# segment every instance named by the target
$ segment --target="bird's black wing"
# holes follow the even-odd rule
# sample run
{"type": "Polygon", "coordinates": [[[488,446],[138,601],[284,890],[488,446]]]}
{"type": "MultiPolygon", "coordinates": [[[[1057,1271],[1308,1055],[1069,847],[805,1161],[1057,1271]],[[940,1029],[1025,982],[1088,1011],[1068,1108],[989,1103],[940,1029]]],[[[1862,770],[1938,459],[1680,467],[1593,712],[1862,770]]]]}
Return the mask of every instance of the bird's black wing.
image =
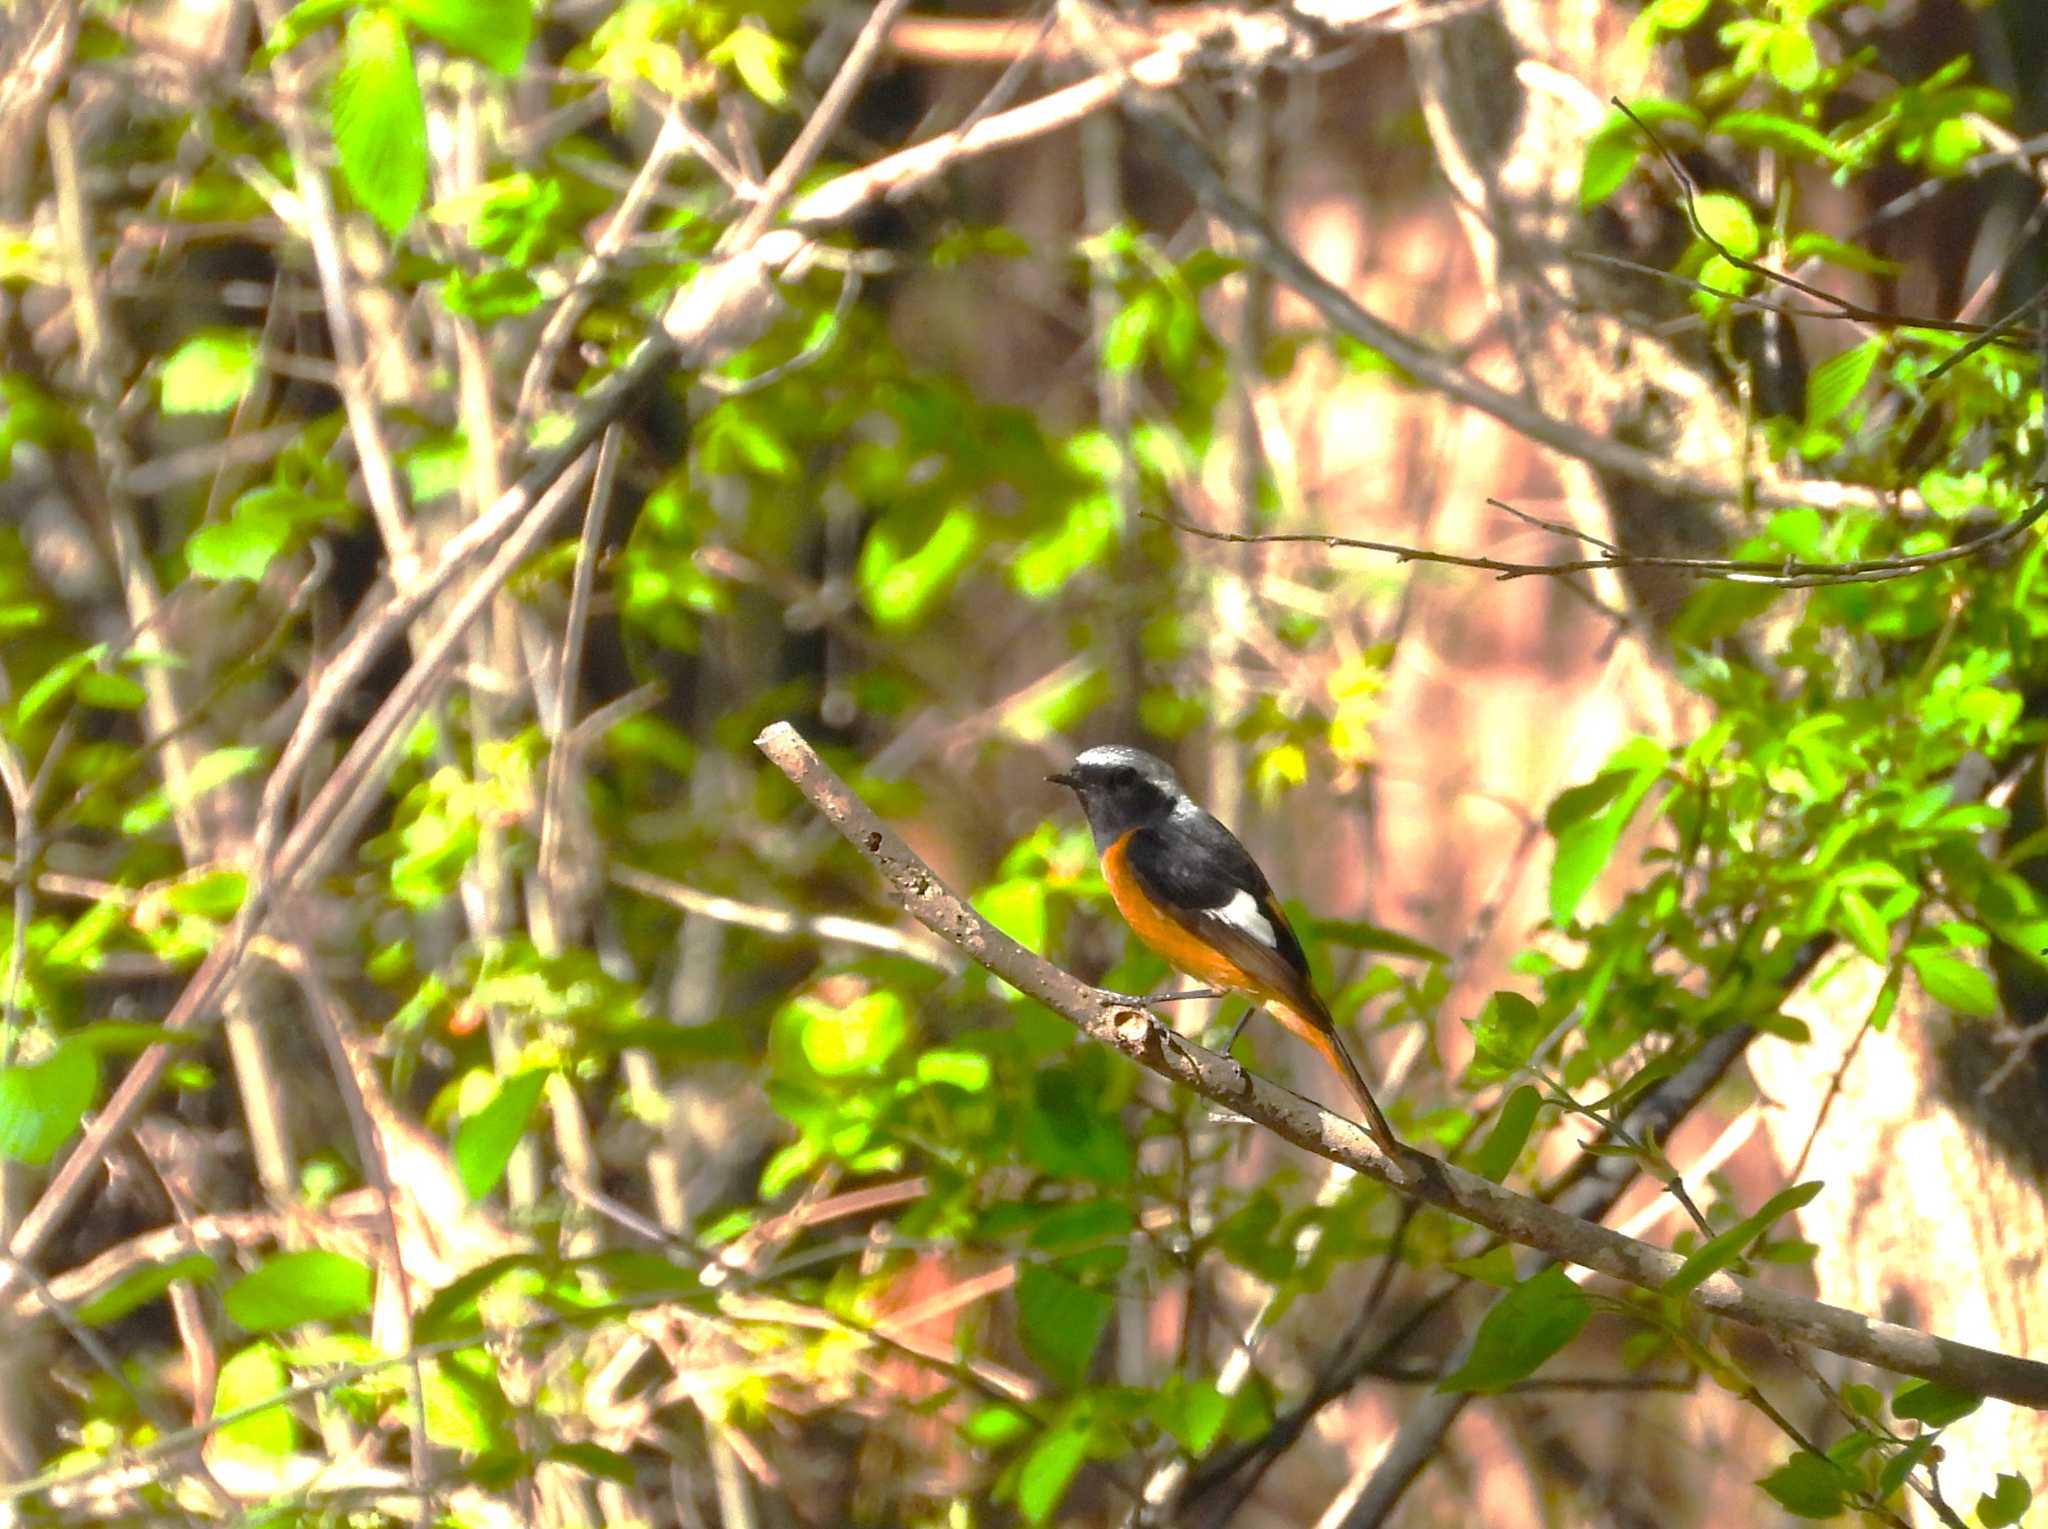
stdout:
{"type": "Polygon", "coordinates": [[[1317,1015],[1326,1012],[1311,988],[1307,958],[1261,868],[1226,826],[1207,812],[1182,812],[1162,826],[1143,828],[1131,835],[1125,861],[1150,900],[1201,938],[1224,952],[1278,995],[1317,1015]]]}

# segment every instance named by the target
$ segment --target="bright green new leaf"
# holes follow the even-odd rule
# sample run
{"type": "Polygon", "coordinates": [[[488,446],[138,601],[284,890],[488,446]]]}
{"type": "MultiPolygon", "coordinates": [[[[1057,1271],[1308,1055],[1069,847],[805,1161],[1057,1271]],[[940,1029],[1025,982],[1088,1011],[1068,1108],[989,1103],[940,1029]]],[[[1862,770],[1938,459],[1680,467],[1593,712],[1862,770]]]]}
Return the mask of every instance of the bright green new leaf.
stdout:
{"type": "Polygon", "coordinates": [[[73,1036],[58,1044],[47,1056],[28,1064],[0,1067],[0,1159],[34,1165],[45,1164],[77,1129],[84,1113],[94,1102],[99,1076],[98,1060],[92,1048],[73,1036]]]}
{"type": "Polygon", "coordinates": [[[187,541],[185,551],[187,565],[197,576],[218,581],[260,578],[278,554],[289,544],[293,528],[290,519],[277,511],[260,509],[239,511],[228,520],[199,528],[187,541]]]}
{"type": "MultiPolygon", "coordinates": [[[[230,1415],[274,1398],[288,1389],[291,1377],[276,1346],[262,1341],[235,1354],[220,1368],[213,1401],[213,1414],[217,1417],[230,1415]]],[[[217,1450],[270,1461],[290,1454],[298,1443],[298,1424],[285,1406],[274,1406],[221,1425],[213,1434],[217,1450]]]]}
{"type": "Polygon", "coordinates": [[[1018,1277],[1016,1292],[1021,1337],[1032,1358],[1064,1387],[1080,1386],[1113,1309],[1113,1298],[1106,1291],[1090,1288],[1038,1264],[1027,1264],[1018,1277]]]}
{"type": "Polygon", "coordinates": [[[916,1061],[915,1076],[921,1084],[945,1084],[969,1093],[983,1092],[990,1082],[992,1069],[988,1058],[977,1052],[954,1049],[934,1049],[921,1054],[916,1061]]]}
{"type": "Polygon", "coordinates": [[[1808,90],[1818,79],[1820,68],[1818,53],[1811,35],[1803,24],[1789,23],[1777,29],[1767,48],[1767,65],[1774,80],[1787,91],[1798,93],[1808,90]]]}
{"type": "Polygon", "coordinates": [[[529,1126],[546,1083],[547,1069],[533,1068],[504,1079],[489,1102],[462,1121],[456,1136],[453,1152],[458,1173],[471,1200],[479,1200],[492,1191],[501,1180],[514,1151],[529,1126]]]}
{"type": "Polygon", "coordinates": [[[1528,997],[1511,989],[1494,992],[1472,1027],[1476,1051],[1474,1071],[1484,1076],[1503,1076],[1527,1065],[1547,1029],[1539,1009],[1528,997]]]}
{"type": "Polygon", "coordinates": [[[1760,248],[1761,238],[1755,218],[1747,204],[1733,194],[1722,192],[1705,192],[1696,197],[1693,208],[1701,231],[1709,240],[1737,259],[1752,259],[1760,248]]]}
{"type": "Polygon", "coordinates": [[[158,378],[162,410],[167,414],[219,413],[231,409],[246,396],[257,375],[257,343],[255,333],[245,330],[207,330],[188,338],[164,363],[158,378]]]}
{"type": "Polygon", "coordinates": [[[1551,915],[1558,924],[1569,924],[1587,892],[1606,867],[1628,825],[1669,762],[1668,751],[1650,739],[1638,738],[1626,743],[1611,756],[1605,769],[1594,781],[1561,794],[1546,816],[1546,825],[1558,841],[1551,879],[1551,915]]]}
{"type": "Polygon", "coordinates": [[[1025,1457],[1019,1475],[1018,1504],[1028,1523],[1045,1523],[1058,1506],[1072,1480],[1087,1457],[1090,1430],[1085,1417],[1069,1417],[1047,1433],[1025,1457]]]}
{"type": "Polygon", "coordinates": [[[1438,1391],[1492,1393],[1526,1378],[1577,1335],[1591,1315],[1591,1303],[1559,1266],[1551,1266],[1517,1285],[1493,1305],[1481,1322],[1464,1365],[1438,1383],[1438,1391]]]}
{"type": "Polygon", "coordinates": [[[373,1297],[373,1271],[360,1261],[332,1251],[311,1249],[275,1255],[228,1289],[222,1301],[231,1319],[250,1332],[269,1333],[309,1323],[331,1321],[367,1313],[373,1297]]]}
{"type": "Polygon", "coordinates": [[[403,24],[395,13],[365,8],[352,17],[345,35],[342,59],[330,99],[333,132],[343,177],[354,196],[392,238],[404,231],[420,208],[428,182],[425,116],[413,55],[403,24]]]}
{"type": "Polygon", "coordinates": [[[1810,428],[1830,423],[1843,413],[1861,392],[1868,381],[1885,345],[1883,339],[1871,339],[1822,362],[1809,373],[1806,391],[1806,422],[1810,428]]]}
{"type": "Polygon", "coordinates": [[[68,654],[54,663],[22,692],[14,708],[13,729],[17,734],[61,696],[87,671],[100,661],[108,651],[107,644],[97,644],[68,654]]]}
{"type": "Polygon", "coordinates": [[[1641,156],[1643,147],[1634,127],[1623,119],[1624,130],[1603,130],[1587,140],[1582,161],[1578,196],[1581,209],[1589,209],[1603,203],[1623,184],[1641,156]]]}
{"type": "Polygon", "coordinates": [[[833,1077],[875,1073],[880,1070],[911,1037],[910,1017],[902,997],[893,991],[871,991],[843,1005],[833,1005],[811,994],[797,998],[786,1010],[795,1020],[805,1061],[818,1073],[833,1077]]]}
{"type": "Polygon", "coordinates": [[[1770,112],[1755,110],[1732,111],[1715,120],[1711,131],[1747,147],[1767,148],[1796,157],[1828,162],[1838,162],[1842,154],[1830,138],[1805,123],[1770,112]]]}
{"type": "Polygon", "coordinates": [[[861,592],[878,625],[906,627],[921,617],[972,556],[981,536],[975,515],[965,508],[949,511],[918,551],[899,556],[894,540],[883,526],[871,532],[862,550],[858,571],[861,592]]]}
{"type": "Polygon", "coordinates": [[[1991,977],[1972,963],[1932,946],[1916,945],[1905,953],[1926,993],[1937,1002],[1961,1012],[1981,1017],[1992,1017],[2000,1011],[1999,997],[1991,977]]]}
{"type": "Polygon", "coordinates": [[[454,52],[471,55],[499,73],[509,75],[517,72],[533,33],[533,0],[398,0],[397,11],[410,23],[454,52]]]}

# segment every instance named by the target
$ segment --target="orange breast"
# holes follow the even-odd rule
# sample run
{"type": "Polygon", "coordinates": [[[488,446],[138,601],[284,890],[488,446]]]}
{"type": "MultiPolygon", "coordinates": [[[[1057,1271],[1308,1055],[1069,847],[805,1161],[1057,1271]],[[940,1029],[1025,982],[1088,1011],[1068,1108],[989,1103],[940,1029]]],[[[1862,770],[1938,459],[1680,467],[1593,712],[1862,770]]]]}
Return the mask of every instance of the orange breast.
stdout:
{"type": "Polygon", "coordinates": [[[1112,843],[1100,856],[1104,877],[1117,908],[1139,939],[1175,968],[1209,986],[1228,991],[1253,992],[1261,986],[1237,964],[1199,940],[1155,904],[1141,888],[1126,859],[1131,830],[1112,843]]]}

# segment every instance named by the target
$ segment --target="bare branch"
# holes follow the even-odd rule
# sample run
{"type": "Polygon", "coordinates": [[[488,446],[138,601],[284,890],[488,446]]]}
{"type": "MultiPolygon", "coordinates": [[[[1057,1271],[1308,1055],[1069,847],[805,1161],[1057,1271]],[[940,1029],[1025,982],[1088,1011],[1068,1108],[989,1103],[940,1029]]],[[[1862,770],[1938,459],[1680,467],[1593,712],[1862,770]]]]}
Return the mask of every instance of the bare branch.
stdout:
{"type": "MultiPolygon", "coordinates": [[[[1237,533],[1213,530],[1159,514],[1147,515],[1176,530],[1208,540],[1236,544],[1313,544],[1388,554],[1401,562],[1423,562],[1491,571],[1502,581],[1531,576],[1562,576],[1604,569],[1661,568],[1706,579],[1785,589],[1892,580],[1944,564],[1974,558],[2017,538],[2048,513],[2047,495],[2016,520],[1934,552],[1838,563],[1814,563],[1790,558],[1780,561],[1693,558],[1631,554],[1607,549],[1597,557],[1546,563],[1523,563],[1324,533],[1237,533]]],[[[1581,531],[1537,519],[1491,497],[1487,503],[1542,529],[1607,545],[1581,531]]]]}

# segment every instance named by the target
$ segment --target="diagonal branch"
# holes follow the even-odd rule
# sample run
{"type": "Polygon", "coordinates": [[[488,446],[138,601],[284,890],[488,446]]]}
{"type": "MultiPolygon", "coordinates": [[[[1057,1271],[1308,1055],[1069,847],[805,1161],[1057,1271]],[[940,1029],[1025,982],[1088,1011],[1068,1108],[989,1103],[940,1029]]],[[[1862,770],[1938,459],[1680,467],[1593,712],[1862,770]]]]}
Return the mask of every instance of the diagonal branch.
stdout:
{"type": "MultiPolygon", "coordinates": [[[[774,724],[755,743],[880,874],[891,895],[908,913],[996,975],[1148,1070],[1195,1091],[1303,1149],[1380,1180],[1401,1192],[1528,1247],[1645,1289],[1660,1290],[1680,1271],[1685,1260],[1412,1150],[1399,1164],[1375,1146],[1362,1129],[1273,1084],[1252,1077],[1221,1056],[1171,1034],[1149,1015],[1059,969],[998,930],[956,894],[855,795],[789,724],[774,724]]],[[[1875,1366],[2048,1410],[2048,1364],[1986,1350],[1768,1288],[1720,1271],[1696,1286],[1687,1299],[1694,1308],[1875,1366]]]]}

